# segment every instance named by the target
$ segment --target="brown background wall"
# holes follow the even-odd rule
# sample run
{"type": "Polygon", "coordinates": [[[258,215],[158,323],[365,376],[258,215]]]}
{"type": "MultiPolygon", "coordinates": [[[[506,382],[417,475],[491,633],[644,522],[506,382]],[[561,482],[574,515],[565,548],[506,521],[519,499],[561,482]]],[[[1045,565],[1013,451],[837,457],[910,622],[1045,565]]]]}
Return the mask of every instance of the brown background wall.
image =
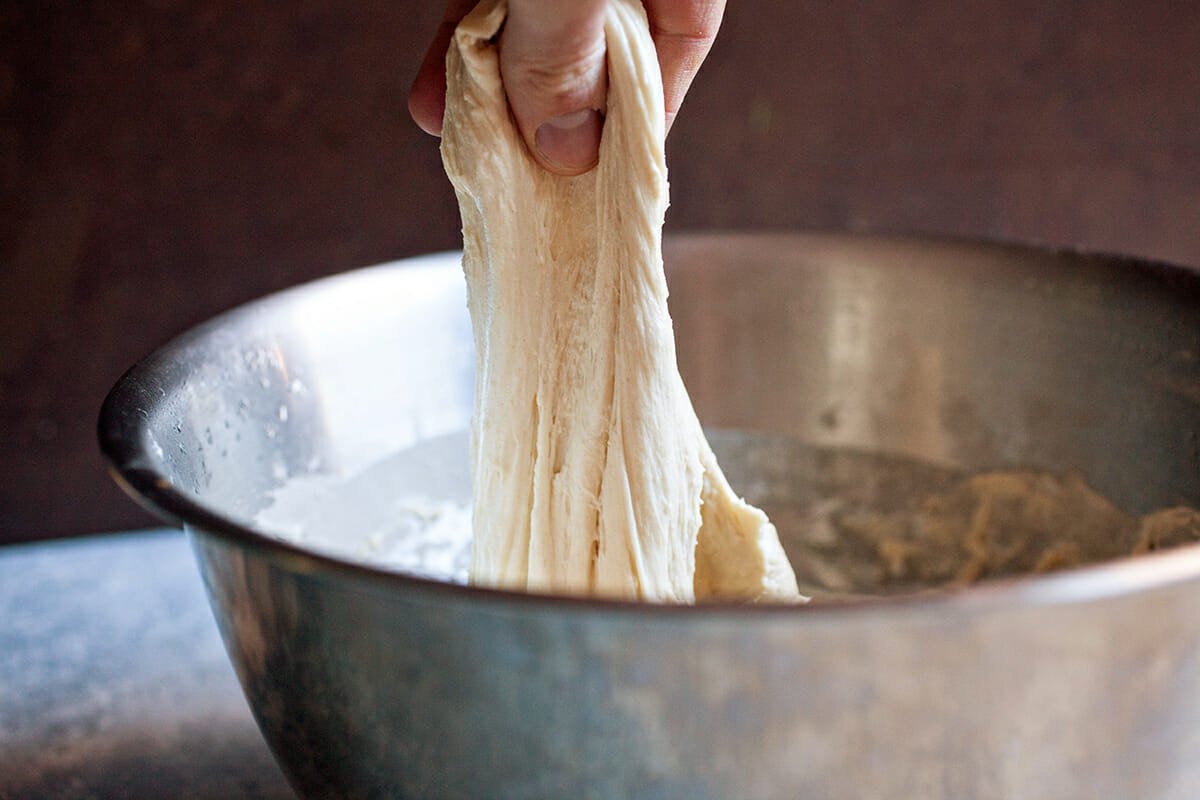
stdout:
{"type": "MultiPolygon", "coordinates": [[[[172,334],[220,310],[274,289],[339,270],[457,244],[457,218],[433,140],[418,132],[403,110],[407,85],[440,12],[436,2],[351,3],[178,0],[97,3],[0,1],[0,541],[116,528],[149,522],[106,478],[94,442],[94,419],[104,393],[125,367],[172,334]]],[[[1019,2],[880,0],[841,3],[731,0],[724,32],[687,103],[668,145],[673,189],[670,229],[793,226],[941,232],[1077,245],[1200,264],[1200,13],[1184,2],[1019,2]]]]}

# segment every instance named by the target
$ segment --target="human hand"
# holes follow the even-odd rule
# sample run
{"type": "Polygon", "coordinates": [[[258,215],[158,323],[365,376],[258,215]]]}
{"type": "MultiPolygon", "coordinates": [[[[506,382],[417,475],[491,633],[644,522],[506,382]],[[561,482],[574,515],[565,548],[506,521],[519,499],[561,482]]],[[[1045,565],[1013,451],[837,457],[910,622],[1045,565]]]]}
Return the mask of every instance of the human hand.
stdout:
{"type": "MultiPolygon", "coordinates": [[[[607,0],[509,0],[508,16],[499,42],[501,74],[512,112],[531,155],[548,171],[572,176],[590,170],[597,162],[606,88],[604,17],[607,0]]],[[[726,0],[644,0],[663,78],[667,130],[671,125],[693,78],[708,53],[721,21],[726,0]]],[[[421,129],[440,136],[445,105],[445,57],[451,36],[459,21],[475,6],[477,0],[448,0],[446,13],[421,66],[409,96],[409,111],[421,129]]]]}

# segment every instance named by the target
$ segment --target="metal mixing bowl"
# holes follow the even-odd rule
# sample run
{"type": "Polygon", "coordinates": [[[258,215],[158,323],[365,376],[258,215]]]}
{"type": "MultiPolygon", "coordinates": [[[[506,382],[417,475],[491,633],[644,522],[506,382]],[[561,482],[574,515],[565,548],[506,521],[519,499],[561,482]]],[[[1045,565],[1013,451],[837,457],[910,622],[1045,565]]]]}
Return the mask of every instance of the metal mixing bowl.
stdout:
{"type": "MultiPolygon", "coordinates": [[[[285,478],[363,467],[403,448],[468,427],[473,359],[457,257],[448,253],[350,273],[276,295],[218,318],[171,343],[126,374],[107,399],[100,423],[101,442],[123,487],[153,510],[188,527],[223,638],[262,731],[296,788],[306,797],[586,798],[1191,798],[1200,796],[1200,549],[1194,546],[1047,575],[1010,579],[931,596],[806,607],[662,607],[521,595],[420,580],[309,552],[254,531],[251,521],[285,478]]],[[[1187,270],[1128,259],[949,241],[833,235],[710,235],[669,240],[666,252],[681,369],[705,425],[786,435],[822,446],[862,448],[970,470],[1014,466],[1084,473],[1090,484],[1133,514],[1181,502],[1200,505],[1196,422],[1200,391],[1200,278],[1187,270]]]]}

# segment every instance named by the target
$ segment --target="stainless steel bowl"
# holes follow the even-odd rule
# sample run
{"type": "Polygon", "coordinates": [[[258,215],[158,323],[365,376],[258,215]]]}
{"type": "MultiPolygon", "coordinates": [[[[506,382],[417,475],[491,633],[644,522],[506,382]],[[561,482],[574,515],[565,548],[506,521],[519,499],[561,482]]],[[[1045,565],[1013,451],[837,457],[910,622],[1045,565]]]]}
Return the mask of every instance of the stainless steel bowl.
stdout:
{"type": "MultiPolygon", "coordinates": [[[[469,425],[473,360],[457,257],[448,253],[350,273],[276,295],[218,318],[171,343],[126,374],[105,402],[99,434],[120,483],[155,512],[188,528],[227,648],[264,735],[299,792],[307,797],[654,798],[1192,798],[1200,795],[1200,551],[1195,546],[1048,575],[1016,578],[931,596],[796,608],[723,606],[677,608],[518,595],[406,577],[307,551],[254,531],[251,521],[285,477],[359,468],[396,451],[469,425]]],[[[969,470],[1015,466],[1084,473],[1090,483],[1133,514],[1184,501],[1199,506],[1200,278],[1185,269],[1127,259],[948,241],[832,235],[709,235],[669,240],[667,260],[682,372],[705,425],[788,435],[816,445],[870,449],[969,470]]]]}

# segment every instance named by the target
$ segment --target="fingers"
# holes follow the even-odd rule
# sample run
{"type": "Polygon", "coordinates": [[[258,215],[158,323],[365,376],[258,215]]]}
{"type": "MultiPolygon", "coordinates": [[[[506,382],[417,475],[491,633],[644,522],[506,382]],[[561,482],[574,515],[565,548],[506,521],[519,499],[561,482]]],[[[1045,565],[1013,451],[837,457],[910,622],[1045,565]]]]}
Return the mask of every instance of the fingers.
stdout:
{"type": "Polygon", "coordinates": [[[721,23],[726,0],[644,0],[663,78],[667,130],[669,130],[695,75],[708,53],[721,23]]]}
{"type": "Polygon", "coordinates": [[[410,114],[419,127],[435,136],[441,133],[445,104],[446,80],[446,54],[450,40],[458,23],[476,4],[476,0],[449,0],[443,19],[426,53],[410,91],[408,102],[410,114]]]}
{"type": "MultiPolygon", "coordinates": [[[[596,163],[602,126],[606,79],[604,31],[605,0],[510,0],[509,15],[501,35],[500,59],[502,76],[513,115],[532,156],[548,170],[570,176],[587,171],[596,163]]],[[[708,53],[721,22],[726,0],[644,0],[663,78],[666,121],[669,130],[694,77],[708,53]]],[[[456,24],[474,7],[476,0],[449,0],[443,20],[426,54],[410,92],[408,109],[420,128],[432,134],[440,135],[445,104],[445,54],[456,24]]]]}
{"type": "Polygon", "coordinates": [[[502,78],[512,113],[531,154],[544,168],[562,175],[576,175],[591,169],[597,162],[606,88],[604,21],[606,0],[510,0],[509,15],[500,38],[500,62],[502,78]]]}

